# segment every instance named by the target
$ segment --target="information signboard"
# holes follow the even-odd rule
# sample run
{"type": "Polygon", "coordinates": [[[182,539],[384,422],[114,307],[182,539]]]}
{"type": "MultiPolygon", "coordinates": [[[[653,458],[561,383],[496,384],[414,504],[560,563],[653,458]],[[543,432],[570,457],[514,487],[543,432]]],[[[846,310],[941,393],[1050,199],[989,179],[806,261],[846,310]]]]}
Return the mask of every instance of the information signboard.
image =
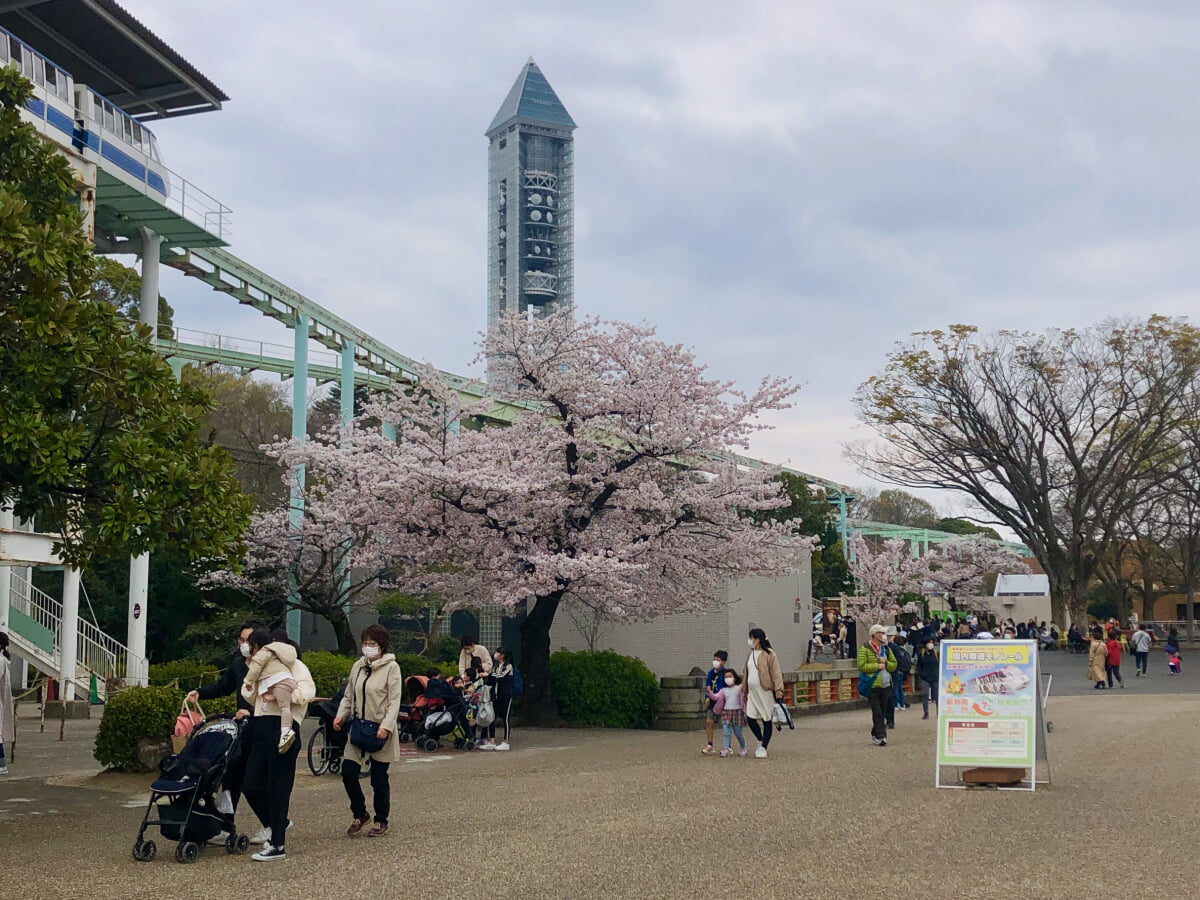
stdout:
{"type": "Polygon", "coordinates": [[[942,767],[1033,768],[1036,758],[1039,701],[1036,642],[1008,640],[944,641],[940,644],[937,761],[939,776],[942,767]]]}

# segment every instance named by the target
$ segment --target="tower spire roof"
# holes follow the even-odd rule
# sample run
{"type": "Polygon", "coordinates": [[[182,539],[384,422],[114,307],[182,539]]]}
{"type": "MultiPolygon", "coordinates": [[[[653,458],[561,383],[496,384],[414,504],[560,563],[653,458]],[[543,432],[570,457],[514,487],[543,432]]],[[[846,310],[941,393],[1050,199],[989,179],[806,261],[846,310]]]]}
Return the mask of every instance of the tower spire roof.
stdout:
{"type": "Polygon", "coordinates": [[[513,86],[487,129],[489,133],[513,119],[519,118],[573,129],[577,126],[531,56],[518,76],[513,86]]]}

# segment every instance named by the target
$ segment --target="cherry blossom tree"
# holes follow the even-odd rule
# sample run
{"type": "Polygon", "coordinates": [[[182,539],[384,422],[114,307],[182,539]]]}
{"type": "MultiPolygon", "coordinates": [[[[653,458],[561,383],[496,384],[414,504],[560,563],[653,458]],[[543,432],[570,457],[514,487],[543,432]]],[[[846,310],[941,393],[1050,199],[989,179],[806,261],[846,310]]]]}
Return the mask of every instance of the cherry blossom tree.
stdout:
{"type": "Polygon", "coordinates": [[[860,532],[855,532],[848,543],[851,551],[850,569],[855,581],[857,596],[846,601],[848,607],[854,611],[857,619],[869,625],[890,623],[896,615],[903,611],[899,599],[905,593],[922,593],[929,573],[928,557],[914,556],[907,541],[896,539],[887,540],[877,545],[870,545],[860,532]]]}
{"type": "Polygon", "coordinates": [[[927,579],[934,592],[945,594],[952,609],[957,609],[956,597],[977,595],[982,588],[984,576],[996,574],[1028,574],[1030,570],[1021,555],[1010,548],[981,536],[973,536],[937,545],[929,554],[927,579]]]}
{"type": "Polygon", "coordinates": [[[816,541],[794,533],[794,522],[755,522],[751,514],[787,504],[771,469],[751,470],[737,466],[731,452],[745,449],[762,412],[787,408],[798,388],[785,378],[767,378],[751,393],[708,377],[689,349],[658,341],[652,328],[558,315],[530,322],[511,316],[484,341],[481,356],[497,359],[523,410],[506,426],[486,424],[490,401],[469,406],[430,369],[419,373],[416,384],[398,385],[389,398],[368,405],[350,442],[333,433],[304,444],[287,443],[274,450],[285,467],[305,466],[309,491],[332,509],[331,520],[371,535],[348,553],[355,570],[386,571],[394,590],[439,590],[455,607],[525,609],[521,645],[525,717],[541,722],[557,715],[548,679],[550,631],[559,607],[570,603],[622,622],[711,608],[719,584],[750,575],[777,576],[794,570],[816,541]],[[394,441],[365,425],[379,421],[397,429],[394,441]]]}

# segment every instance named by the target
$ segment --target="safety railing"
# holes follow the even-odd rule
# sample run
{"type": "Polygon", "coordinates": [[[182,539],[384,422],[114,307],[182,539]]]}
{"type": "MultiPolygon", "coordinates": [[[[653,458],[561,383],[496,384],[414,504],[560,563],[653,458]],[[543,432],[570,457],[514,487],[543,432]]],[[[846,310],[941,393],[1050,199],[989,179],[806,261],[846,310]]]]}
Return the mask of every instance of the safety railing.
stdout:
{"type": "MultiPolygon", "coordinates": [[[[166,167],[162,167],[168,186],[167,196],[163,202],[168,208],[202,228],[209,233],[227,242],[232,238],[231,222],[232,210],[198,187],[166,167]]],[[[147,178],[152,172],[151,168],[147,167],[147,178]]]]}

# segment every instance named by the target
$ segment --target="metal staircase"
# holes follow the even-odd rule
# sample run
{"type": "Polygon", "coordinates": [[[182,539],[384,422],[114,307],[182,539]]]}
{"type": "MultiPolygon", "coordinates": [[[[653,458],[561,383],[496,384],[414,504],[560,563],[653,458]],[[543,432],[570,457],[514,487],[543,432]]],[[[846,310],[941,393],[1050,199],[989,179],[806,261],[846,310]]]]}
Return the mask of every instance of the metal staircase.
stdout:
{"type": "MultiPolygon", "coordinates": [[[[35,586],[15,570],[11,574],[9,605],[9,635],[13,650],[33,666],[55,678],[61,670],[61,632],[62,606],[60,602],[35,586]]],[[[106,697],[108,682],[115,677],[121,677],[126,670],[130,653],[127,647],[101,630],[94,624],[80,617],[78,623],[76,649],[76,673],[75,686],[78,694],[87,695],[92,675],[96,676],[98,693],[102,702],[106,697]]]]}

